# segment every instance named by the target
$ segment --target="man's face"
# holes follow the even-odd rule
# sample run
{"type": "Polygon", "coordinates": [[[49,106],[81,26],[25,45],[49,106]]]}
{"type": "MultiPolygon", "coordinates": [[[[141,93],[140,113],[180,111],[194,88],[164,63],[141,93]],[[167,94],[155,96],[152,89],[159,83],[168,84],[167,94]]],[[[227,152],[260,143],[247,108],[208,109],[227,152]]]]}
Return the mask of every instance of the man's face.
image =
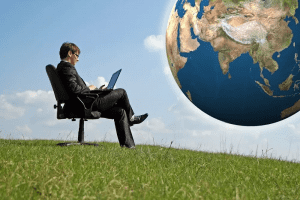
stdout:
{"type": "Polygon", "coordinates": [[[71,52],[73,51],[69,51],[68,54],[70,59],[70,63],[75,66],[76,64],[79,60],[79,52],[78,51],[74,53],[71,52]]]}

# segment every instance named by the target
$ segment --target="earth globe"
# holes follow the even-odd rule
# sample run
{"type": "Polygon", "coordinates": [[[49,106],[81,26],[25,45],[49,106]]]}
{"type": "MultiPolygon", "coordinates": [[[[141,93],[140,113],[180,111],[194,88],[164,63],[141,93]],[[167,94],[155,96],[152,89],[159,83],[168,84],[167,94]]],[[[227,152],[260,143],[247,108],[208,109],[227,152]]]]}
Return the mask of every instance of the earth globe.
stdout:
{"type": "Polygon", "coordinates": [[[194,105],[207,114],[216,119],[232,124],[246,126],[256,126],[265,125],[277,122],[291,116],[300,110],[300,58],[298,61],[298,53],[300,49],[300,27],[298,23],[299,15],[298,0],[178,0],[174,5],[170,15],[166,32],[166,49],[169,66],[176,83],[185,95],[194,105]]]}

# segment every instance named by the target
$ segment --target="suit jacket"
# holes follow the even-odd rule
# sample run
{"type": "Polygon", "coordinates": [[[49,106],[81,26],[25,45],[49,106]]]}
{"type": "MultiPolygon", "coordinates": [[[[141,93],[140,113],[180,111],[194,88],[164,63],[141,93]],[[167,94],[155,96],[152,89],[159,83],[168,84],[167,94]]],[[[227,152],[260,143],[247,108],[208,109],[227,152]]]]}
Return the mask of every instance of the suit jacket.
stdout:
{"type": "Polygon", "coordinates": [[[71,63],[63,61],[62,61],[58,64],[57,68],[57,72],[64,86],[67,91],[68,95],[72,98],[76,97],[79,94],[85,93],[89,93],[91,91],[90,90],[86,85],[82,78],[80,77],[75,68],[71,63]]]}
{"type": "MultiPolygon", "coordinates": [[[[84,115],[84,111],[82,105],[82,104],[77,98],[78,95],[85,93],[90,93],[90,90],[86,85],[83,79],[80,77],[75,68],[71,63],[63,61],[61,61],[58,65],[56,71],[57,69],[57,73],[61,80],[70,98],[65,104],[64,109],[64,111],[65,115],[69,116],[73,115],[73,114],[77,116],[80,115],[80,116],[84,115]]],[[[81,96],[80,98],[84,103],[87,109],[91,107],[92,104],[95,99],[87,97],[81,96]]],[[[98,97],[102,97],[108,94],[110,92],[108,91],[97,91],[98,97]]],[[[93,110],[96,111],[98,102],[96,101],[93,107],[93,110]]]]}
{"type": "MultiPolygon", "coordinates": [[[[80,116],[84,115],[84,112],[82,104],[76,97],[80,94],[86,93],[90,93],[90,89],[88,88],[82,78],[80,77],[75,68],[71,63],[63,61],[61,61],[58,65],[56,70],[58,75],[60,78],[70,98],[65,104],[64,109],[64,113],[68,116],[76,116],[80,115],[80,116]]],[[[93,99],[87,98],[81,98],[81,100],[86,104],[84,105],[88,108],[90,107],[92,102],[93,102],[93,99]]]]}

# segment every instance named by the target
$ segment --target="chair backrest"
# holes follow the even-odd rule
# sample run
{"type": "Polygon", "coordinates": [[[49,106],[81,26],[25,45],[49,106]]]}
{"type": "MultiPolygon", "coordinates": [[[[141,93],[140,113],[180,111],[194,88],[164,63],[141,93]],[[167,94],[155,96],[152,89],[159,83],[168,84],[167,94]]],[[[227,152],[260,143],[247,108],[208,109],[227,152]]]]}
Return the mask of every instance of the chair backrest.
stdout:
{"type": "Polygon", "coordinates": [[[69,96],[63,85],[61,80],[56,71],[56,69],[52,64],[51,66],[50,64],[46,66],[46,71],[52,86],[57,102],[64,103],[68,100],[69,100],[69,96]]]}

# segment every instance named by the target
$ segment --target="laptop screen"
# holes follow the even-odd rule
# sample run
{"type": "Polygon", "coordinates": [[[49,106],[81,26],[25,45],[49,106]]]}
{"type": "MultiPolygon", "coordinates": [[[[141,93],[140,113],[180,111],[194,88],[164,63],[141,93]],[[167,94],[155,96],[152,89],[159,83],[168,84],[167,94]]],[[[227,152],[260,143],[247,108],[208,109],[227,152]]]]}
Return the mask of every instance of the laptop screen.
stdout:
{"type": "Polygon", "coordinates": [[[107,89],[113,89],[116,83],[122,69],[119,70],[113,74],[107,87],[107,89]]]}

